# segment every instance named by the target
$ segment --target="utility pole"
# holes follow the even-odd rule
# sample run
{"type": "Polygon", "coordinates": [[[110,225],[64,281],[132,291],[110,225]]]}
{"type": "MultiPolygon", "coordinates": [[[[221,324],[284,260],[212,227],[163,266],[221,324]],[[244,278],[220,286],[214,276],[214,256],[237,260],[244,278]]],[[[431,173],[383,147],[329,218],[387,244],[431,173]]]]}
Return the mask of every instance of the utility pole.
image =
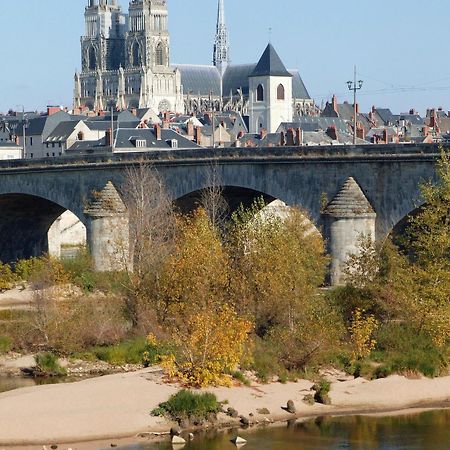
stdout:
{"type": "Polygon", "coordinates": [[[23,105],[22,109],[23,117],[22,115],[23,129],[23,159],[27,158],[26,157],[26,128],[25,113],[25,109],[23,105]]]}
{"type": "Polygon", "coordinates": [[[213,93],[214,92],[210,91],[211,100],[210,104],[211,108],[212,126],[212,147],[215,148],[215,114],[213,101],[212,99],[213,93]]]}
{"type": "Polygon", "coordinates": [[[113,110],[113,106],[111,106],[111,148],[113,154],[114,152],[114,121],[113,110]]]}
{"type": "Polygon", "coordinates": [[[363,80],[358,80],[357,82],[356,75],[356,65],[354,68],[354,80],[352,81],[348,81],[347,84],[350,91],[353,91],[354,95],[354,128],[353,145],[356,145],[357,123],[357,111],[356,94],[358,90],[362,89],[363,85],[363,80]]]}

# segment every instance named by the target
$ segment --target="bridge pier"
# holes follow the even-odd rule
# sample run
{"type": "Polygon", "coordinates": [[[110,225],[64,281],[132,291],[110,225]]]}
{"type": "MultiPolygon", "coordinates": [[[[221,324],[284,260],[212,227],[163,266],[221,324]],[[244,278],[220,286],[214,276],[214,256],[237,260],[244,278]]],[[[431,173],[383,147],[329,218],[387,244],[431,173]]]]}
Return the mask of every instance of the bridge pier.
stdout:
{"type": "Polygon", "coordinates": [[[129,219],[126,207],[123,202],[113,184],[109,181],[100,193],[96,195],[94,201],[85,209],[84,214],[88,217],[87,228],[87,242],[92,257],[95,270],[100,272],[119,271],[126,270],[129,266],[129,219]]]}
{"type": "Polygon", "coordinates": [[[328,205],[323,213],[325,238],[327,239],[328,250],[331,257],[329,279],[331,286],[337,286],[345,283],[344,270],[350,254],[358,254],[360,251],[359,245],[361,236],[368,236],[375,242],[375,234],[376,214],[362,191],[354,179],[349,177],[337,195],[328,205]]]}

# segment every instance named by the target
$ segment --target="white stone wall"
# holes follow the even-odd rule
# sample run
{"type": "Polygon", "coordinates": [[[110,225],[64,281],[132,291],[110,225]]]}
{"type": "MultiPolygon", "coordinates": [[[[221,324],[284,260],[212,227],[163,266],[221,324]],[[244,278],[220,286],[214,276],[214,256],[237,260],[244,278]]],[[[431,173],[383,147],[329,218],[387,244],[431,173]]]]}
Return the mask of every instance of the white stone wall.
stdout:
{"type": "Polygon", "coordinates": [[[250,133],[259,133],[262,128],[266,129],[270,133],[275,133],[282,122],[291,122],[293,117],[292,77],[250,77],[250,105],[249,109],[250,117],[250,133]],[[285,93],[285,100],[277,100],[277,89],[280,84],[284,85],[285,93]],[[257,88],[261,84],[264,90],[264,101],[257,101],[257,88]]]}

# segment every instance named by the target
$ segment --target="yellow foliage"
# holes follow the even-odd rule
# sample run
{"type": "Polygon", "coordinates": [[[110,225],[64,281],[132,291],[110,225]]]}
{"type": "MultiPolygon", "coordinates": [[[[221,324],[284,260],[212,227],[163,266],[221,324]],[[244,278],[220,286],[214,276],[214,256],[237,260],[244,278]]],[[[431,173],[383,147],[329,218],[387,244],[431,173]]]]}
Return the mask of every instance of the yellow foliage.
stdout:
{"type": "Polygon", "coordinates": [[[213,310],[204,310],[187,317],[186,322],[177,326],[173,333],[173,338],[180,351],[179,357],[167,357],[162,363],[169,376],[175,376],[188,386],[203,387],[214,385],[230,385],[231,377],[227,374],[236,369],[244,353],[245,344],[252,329],[252,324],[248,321],[240,318],[231,307],[225,305],[213,310]]]}
{"type": "Polygon", "coordinates": [[[376,346],[376,341],[373,337],[374,332],[378,329],[379,323],[372,314],[365,315],[365,310],[358,308],[356,308],[353,313],[352,323],[349,329],[351,337],[351,341],[353,348],[353,355],[355,359],[361,359],[367,357],[376,346]]]}

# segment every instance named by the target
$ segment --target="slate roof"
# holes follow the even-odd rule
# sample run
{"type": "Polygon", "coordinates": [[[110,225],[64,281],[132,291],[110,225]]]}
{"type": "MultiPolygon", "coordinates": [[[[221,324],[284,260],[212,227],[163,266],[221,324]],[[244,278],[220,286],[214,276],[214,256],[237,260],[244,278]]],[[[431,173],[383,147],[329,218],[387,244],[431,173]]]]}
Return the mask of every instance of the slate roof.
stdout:
{"type": "Polygon", "coordinates": [[[368,214],[375,214],[373,209],[368,200],[355,180],[350,176],[346,181],[341,189],[334,199],[329,203],[324,212],[324,213],[334,217],[346,217],[365,216],[368,214]]]}
{"type": "Polygon", "coordinates": [[[347,123],[343,119],[334,117],[320,117],[302,116],[297,118],[295,122],[287,122],[281,123],[277,131],[286,131],[290,128],[300,128],[304,131],[314,131],[321,130],[325,131],[332,126],[336,126],[337,131],[340,133],[348,133],[349,131],[347,123]]]}
{"type": "Polygon", "coordinates": [[[47,138],[44,142],[65,142],[74,131],[79,121],[65,121],[58,124],[54,130],[49,134],[47,138]]]}
{"type": "Polygon", "coordinates": [[[138,129],[125,129],[121,128],[115,132],[115,141],[114,145],[115,149],[128,149],[136,147],[134,142],[137,140],[145,140],[145,147],[140,147],[140,150],[146,149],[147,150],[152,149],[167,150],[172,149],[171,142],[173,139],[178,141],[177,149],[190,149],[199,147],[196,143],[186,138],[170,129],[161,129],[161,140],[157,140],[154,129],[150,128],[138,129]]]}
{"type": "Polygon", "coordinates": [[[269,43],[260,59],[252,73],[251,72],[250,77],[273,76],[292,77],[292,73],[288,72],[285,66],[274,48],[271,43],[269,43]]]}
{"type": "Polygon", "coordinates": [[[220,74],[215,66],[201,65],[177,65],[173,67],[179,69],[181,76],[181,82],[183,86],[184,95],[191,93],[192,97],[199,95],[207,96],[212,92],[214,96],[220,96],[221,92],[221,85],[220,74]]]}
{"type": "MultiPolygon", "coordinates": [[[[183,88],[185,94],[191,92],[193,98],[197,95],[206,96],[212,91],[215,96],[220,96],[220,74],[215,66],[199,65],[179,65],[175,66],[180,70],[183,88]]],[[[224,97],[228,97],[231,92],[234,96],[238,96],[238,90],[241,89],[244,97],[248,97],[249,93],[249,77],[255,69],[257,65],[254,63],[246,64],[232,65],[228,66],[223,77],[223,93],[224,97]]],[[[310,96],[305,86],[298,70],[289,70],[290,75],[293,77],[293,97],[296,99],[310,99],[310,96]]]]}

